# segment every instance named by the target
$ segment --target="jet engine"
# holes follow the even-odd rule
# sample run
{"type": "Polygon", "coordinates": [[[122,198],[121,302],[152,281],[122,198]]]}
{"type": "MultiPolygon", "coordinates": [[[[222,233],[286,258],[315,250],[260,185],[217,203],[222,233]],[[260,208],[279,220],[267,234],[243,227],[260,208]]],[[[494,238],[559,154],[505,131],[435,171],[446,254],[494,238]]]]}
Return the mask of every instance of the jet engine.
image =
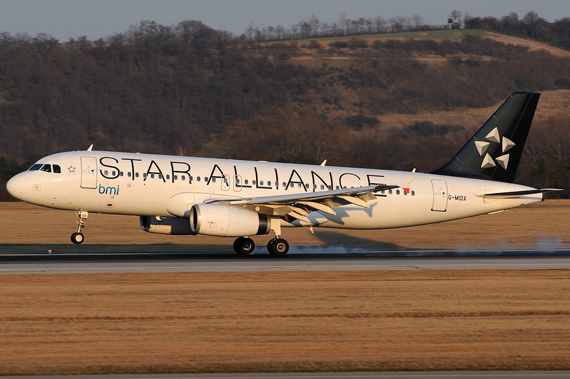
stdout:
{"type": "Polygon", "coordinates": [[[188,218],[159,217],[144,216],[140,216],[140,223],[142,230],[150,233],[154,233],[172,235],[194,235],[197,234],[192,232],[188,218]]]}
{"type": "Polygon", "coordinates": [[[238,237],[265,234],[270,233],[270,219],[267,215],[259,214],[255,212],[230,206],[209,204],[196,204],[191,208],[190,215],[190,228],[193,233],[215,236],[231,236],[238,237]]]}

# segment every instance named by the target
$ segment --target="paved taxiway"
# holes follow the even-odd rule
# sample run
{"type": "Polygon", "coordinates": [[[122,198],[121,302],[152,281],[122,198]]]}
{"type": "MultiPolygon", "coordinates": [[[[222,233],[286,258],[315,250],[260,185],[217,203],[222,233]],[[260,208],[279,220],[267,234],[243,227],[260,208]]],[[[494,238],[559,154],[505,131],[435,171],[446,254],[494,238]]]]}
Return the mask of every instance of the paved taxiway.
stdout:
{"type": "MultiPolygon", "coordinates": [[[[410,379],[433,378],[458,379],[464,378],[477,379],[529,378],[527,379],[550,378],[555,379],[570,378],[570,371],[532,371],[524,372],[518,371],[514,372],[502,371],[489,371],[487,372],[407,372],[403,373],[393,372],[351,372],[329,373],[263,373],[255,374],[251,373],[239,374],[199,374],[145,375],[96,375],[88,376],[84,375],[80,376],[21,376],[17,379],[193,379],[197,378],[220,379],[242,379],[246,378],[259,379],[371,379],[375,378],[380,379],[410,379]]],[[[0,376],[0,379],[10,379],[14,377],[0,376]]]]}
{"type": "Polygon", "coordinates": [[[561,250],[554,252],[526,251],[480,251],[456,253],[447,251],[445,256],[438,251],[425,252],[410,251],[386,252],[338,253],[330,254],[326,253],[312,254],[308,253],[292,254],[282,257],[273,257],[268,255],[238,256],[234,254],[211,253],[207,254],[124,253],[108,254],[8,254],[0,255],[0,273],[84,273],[107,272],[212,272],[235,271],[313,271],[382,270],[489,269],[570,269],[570,250],[561,250]]]}

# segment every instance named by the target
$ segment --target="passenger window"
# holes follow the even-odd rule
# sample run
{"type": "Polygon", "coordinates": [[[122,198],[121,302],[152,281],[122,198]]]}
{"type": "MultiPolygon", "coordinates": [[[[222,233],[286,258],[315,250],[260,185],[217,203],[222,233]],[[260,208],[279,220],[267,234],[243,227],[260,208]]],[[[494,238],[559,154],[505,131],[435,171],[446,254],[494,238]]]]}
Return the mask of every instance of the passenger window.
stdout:
{"type": "Polygon", "coordinates": [[[198,175],[197,180],[199,183],[201,180],[201,179],[198,175]]]}
{"type": "MultiPolygon", "coordinates": [[[[185,180],[185,176],[183,174],[181,177],[182,182],[183,181],[185,180]]],[[[199,179],[199,178],[198,177],[198,179],[199,179]]]]}
{"type": "Polygon", "coordinates": [[[139,173],[137,171],[136,175],[137,179],[139,177],[139,173]]]}
{"type": "Polygon", "coordinates": [[[53,172],[55,173],[59,173],[57,174],[61,173],[61,169],[59,165],[53,165],[53,172]]]}
{"type": "Polygon", "coordinates": [[[256,181],[254,181],[256,180],[252,181],[252,185],[256,185],[256,181]]]}
{"type": "Polygon", "coordinates": [[[162,174],[158,174],[158,179],[162,179],[162,174]]]}
{"type": "Polygon", "coordinates": [[[321,185],[321,190],[324,190],[324,185],[321,185]]]}
{"type": "Polygon", "coordinates": [[[415,191],[411,191],[411,195],[414,196],[415,196],[415,191]]]}
{"type": "Polygon", "coordinates": [[[151,173],[151,179],[154,179],[154,174],[151,173]]]}
{"type": "Polygon", "coordinates": [[[120,173],[119,173],[122,178],[124,174],[121,170],[120,173]]]}
{"type": "Polygon", "coordinates": [[[174,175],[174,180],[178,180],[178,179],[177,175],[174,175]]]}
{"type": "Polygon", "coordinates": [[[267,186],[271,186],[271,181],[268,181],[267,184],[267,186]]]}
{"type": "Polygon", "coordinates": [[[131,172],[128,172],[127,176],[130,178],[131,176],[131,172]]]}
{"type": "Polygon", "coordinates": [[[339,186],[334,187],[336,188],[337,191],[339,188],[339,186]]]}
{"type": "Polygon", "coordinates": [[[245,185],[248,185],[248,181],[249,183],[248,179],[245,179],[245,185]]]}
{"type": "Polygon", "coordinates": [[[400,190],[396,190],[396,194],[399,195],[400,194],[400,190]]]}
{"type": "Polygon", "coordinates": [[[168,180],[170,179],[170,175],[168,173],[166,176],[167,181],[168,180]]]}
{"type": "Polygon", "coordinates": [[[216,179],[214,176],[211,181],[214,183],[216,183],[216,179]]]}
{"type": "Polygon", "coordinates": [[[286,187],[287,186],[286,182],[281,183],[283,184],[283,187],[286,187]]]}
{"type": "Polygon", "coordinates": [[[112,176],[115,177],[116,176],[116,172],[114,171],[112,171],[112,176]]]}
{"type": "Polygon", "coordinates": [[[308,189],[309,188],[309,184],[305,184],[305,189],[308,189]]]}
{"type": "Polygon", "coordinates": [[[261,187],[262,185],[263,187],[263,183],[264,183],[262,179],[260,182],[261,187]]]}
{"type": "Polygon", "coordinates": [[[204,181],[207,182],[208,182],[208,177],[204,177],[204,181]]]}
{"type": "Polygon", "coordinates": [[[47,172],[50,173],[52,172],[51,167],[51,165],[49,164],[45,164],[41,167],[41,171],[47,172]]]}
{"type": "MultiPolygon", "coordinates": [[[[192,181],[193,179],[193,177],[191,176],[189,176],[189,180],[192,181]]],[[[175,177],[176,179],[176,176],[175,177]]]]}
{"type": "Polygon", "coordinates": [[[147,174],[145,173],[143,173],[143,178],[147,179],[145,178],[147,178],[147,174]]]}
{"type": "Polygon", "coordinates": [[[108,170],[105,170],[104,173],[105,176],[108,176],[108,170]]]}
{"type": "Polygon", "coordinates": [[[390,188],[389,193],[389,194],[393,194],[391,193],[393,192],[390,188]]]}

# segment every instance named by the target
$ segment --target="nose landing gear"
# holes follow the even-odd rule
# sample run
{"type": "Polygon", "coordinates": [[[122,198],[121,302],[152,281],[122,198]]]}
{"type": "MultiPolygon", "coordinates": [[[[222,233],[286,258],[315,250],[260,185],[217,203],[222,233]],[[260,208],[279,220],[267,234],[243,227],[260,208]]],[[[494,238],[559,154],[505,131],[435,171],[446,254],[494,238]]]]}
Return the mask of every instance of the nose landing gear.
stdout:
{"type": "Polygon", "coordinates": [[[81,244],[84,240],[84,236],[82,232],[82,231],[85,226],[86,220],[88,217],[88,212],[84,211],[74,211],[74,213],[77,218],[76,224],[78,227],[77,232],[73,233],[71,236],[71,241],[75,244],[81,244]]]}

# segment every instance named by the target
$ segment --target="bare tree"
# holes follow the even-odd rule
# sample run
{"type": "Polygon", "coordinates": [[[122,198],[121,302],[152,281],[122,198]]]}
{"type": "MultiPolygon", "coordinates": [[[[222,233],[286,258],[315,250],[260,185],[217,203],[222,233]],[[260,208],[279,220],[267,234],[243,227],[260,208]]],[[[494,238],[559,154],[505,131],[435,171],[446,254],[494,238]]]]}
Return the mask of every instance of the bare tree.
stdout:
{"type": "Polygon", "coordinates": [[[317,37],[319,36],[320,28],[320,22],[318,18],[313,14],[312,14],[310,19],[309,20],[309,24],[311,28],[311,36],[313,37],[317,37]]]}

